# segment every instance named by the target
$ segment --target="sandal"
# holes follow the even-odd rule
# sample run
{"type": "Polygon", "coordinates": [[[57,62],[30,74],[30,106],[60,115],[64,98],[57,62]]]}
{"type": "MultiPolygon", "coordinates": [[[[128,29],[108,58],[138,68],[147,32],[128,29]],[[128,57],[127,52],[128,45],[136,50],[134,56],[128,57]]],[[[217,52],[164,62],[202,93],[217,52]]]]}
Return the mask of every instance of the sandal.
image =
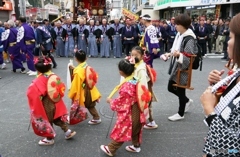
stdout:
{"type": "Polygon", "coordinates": [[[127,151],[137,153],[141,151],[141,148],[139,146],[138,148],[132,145],[130,146],[126,146],[125,148],[127,151]]]}
{"type": "Polygon", "coordinates": [[[113,156],[113,155],[109,150],[108,146],[102,145],[100,147],[103,152],[109,156],[113,156]]]}
{"type": "Polygon", "coordinates": [[[72,132],[68,135],[65,135],[65,139],[67,140],[73,137],[76,133],[75,131],[70,131],[72,132]]]}
{"type": "Polygon", "coordinates": [[[54,144],[54,140],[53,139],[49,140],[46,138],[43,139],[38,142],[39,145],[45,145],[45,146],[49,145],[53,145],[54,144]]]}

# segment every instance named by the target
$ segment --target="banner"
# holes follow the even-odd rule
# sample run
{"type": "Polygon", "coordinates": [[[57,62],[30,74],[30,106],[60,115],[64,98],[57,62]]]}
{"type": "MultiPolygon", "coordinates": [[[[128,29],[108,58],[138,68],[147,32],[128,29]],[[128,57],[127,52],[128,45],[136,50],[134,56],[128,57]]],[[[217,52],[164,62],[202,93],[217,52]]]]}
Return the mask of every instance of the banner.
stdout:
{"type": "Polygon", "coordinates": [[[132,20],[137,21],[139,18],[139,16],[133,13],[125,8],[122,8],[122,14],[127,17],[131,19],[132,20]]]}

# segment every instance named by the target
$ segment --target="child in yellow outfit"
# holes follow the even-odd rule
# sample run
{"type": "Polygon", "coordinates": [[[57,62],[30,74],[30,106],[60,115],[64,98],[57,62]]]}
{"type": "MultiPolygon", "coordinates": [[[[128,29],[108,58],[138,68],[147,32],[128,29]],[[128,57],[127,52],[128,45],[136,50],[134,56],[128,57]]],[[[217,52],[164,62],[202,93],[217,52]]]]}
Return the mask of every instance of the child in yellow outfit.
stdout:
{"type": "Polygon", "coordinates": [[[76,101],[78,102],[80,106],[85,106],[93,117],[94,118],[87,123],[92,124],[97,124],[101,123],[101,120],[97,110],[96,111],[95,105],[96,107],[96,102],[98,102],[101,96],[100,92],[98,90],[95,85],[94,85],[92,89],[90,89],[87,83],[88,83],[86,79],[90,77],[86,77],[86,69],[88,65],[87,66],[86,57],[86,52],[82,51],[84,50],[79,50],[79,51],[75,53],[75,60],[77,61],[78,65],[78,66],[74,68],[73,73],[73,78],[70,90],[68,95],[70,99],[72,99],[73,102],[76,101]]]}

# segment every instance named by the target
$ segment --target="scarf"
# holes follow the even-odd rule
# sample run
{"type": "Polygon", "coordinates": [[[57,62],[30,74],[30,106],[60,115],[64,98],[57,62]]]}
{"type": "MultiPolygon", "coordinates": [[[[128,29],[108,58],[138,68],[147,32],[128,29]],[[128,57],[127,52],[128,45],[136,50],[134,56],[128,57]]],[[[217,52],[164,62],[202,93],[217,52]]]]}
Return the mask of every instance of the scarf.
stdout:
{"type": "Polygon", "coordinates": [[[129,81],[129,80],[133,79],[133,74],[127,77],[118,85],[114,88],[108,97],[108,98],[112,98],[113,96],[120,88],[124,83],[129,81]]]}
{"type": "Polygon", "coordinates": [[[182,34],[181,34],[178,32],[175,38],[173,45],[171,49],[171,53],[173,53],[176,49],[176,51],[180,51],[181,45],[182,42],[184,37],[188,36],[192,36],[195,40],[196,38],[196,37],[192,30],[190,29],[189,29],[186,31],[182,34]]]}

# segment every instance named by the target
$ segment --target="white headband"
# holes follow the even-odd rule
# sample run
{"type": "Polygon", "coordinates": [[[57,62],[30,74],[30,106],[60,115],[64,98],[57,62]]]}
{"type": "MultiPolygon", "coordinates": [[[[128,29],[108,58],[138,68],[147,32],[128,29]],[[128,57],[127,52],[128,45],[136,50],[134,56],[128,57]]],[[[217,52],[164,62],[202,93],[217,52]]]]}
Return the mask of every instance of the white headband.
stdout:
{"type": "Polygon", "coordinates": [[[37,20],[36,21],[37,23],[41,23],[43,21],[37,20]]]}
{"type": "Polygon", "coordinates": [[[151,22],[151,18],[149,17],[144,17],[143,15],[142,19],[145,20],[150,20],[151,22]]]}

